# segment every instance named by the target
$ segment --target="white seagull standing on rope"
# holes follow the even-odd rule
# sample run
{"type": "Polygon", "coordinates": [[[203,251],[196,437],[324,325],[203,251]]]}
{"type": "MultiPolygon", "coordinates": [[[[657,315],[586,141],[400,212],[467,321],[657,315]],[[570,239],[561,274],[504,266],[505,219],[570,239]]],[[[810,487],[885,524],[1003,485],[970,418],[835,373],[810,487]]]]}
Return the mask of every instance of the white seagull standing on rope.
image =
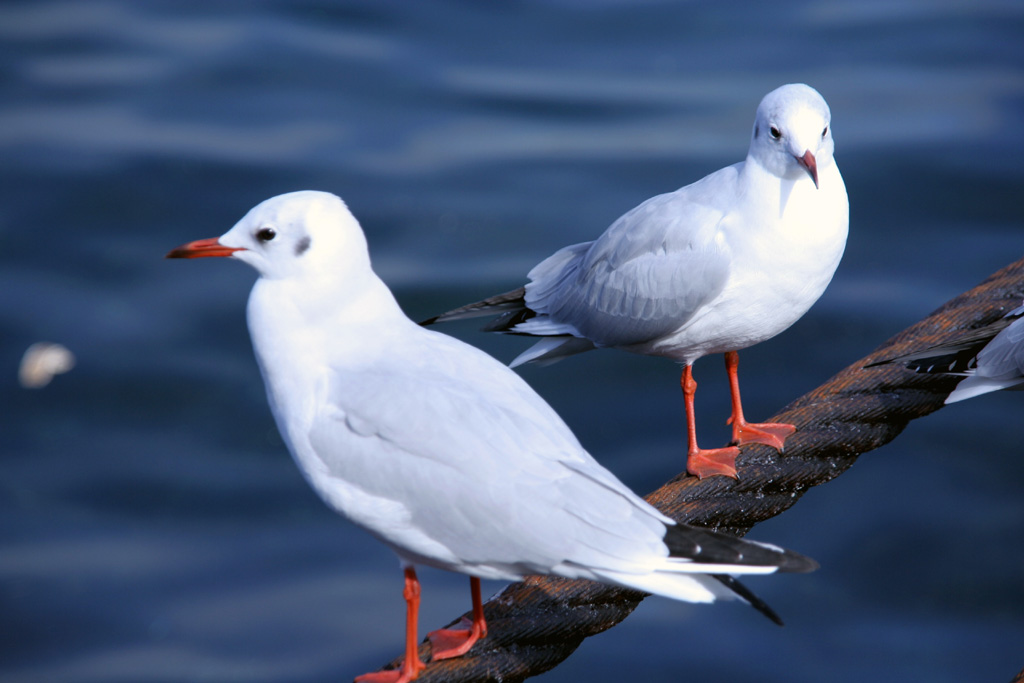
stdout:
{"type": "Polygon", "coordinates": [[[606,347],[671,358],[683,364],[682,384],[688,423],[688,471],[700,477],[717,474],[735,477],[736,446],[704,450],[697,446],[693,400],[696,387],[690,366],[706,354],[725,353],[732,398],[733,443],[762,443],[781,450],[794,425],[747,423],[742,412],[737,374],[737,351],[776,336],[796,322],[825,291],[844,252],[848,229],[848,198],[835,159],[829,106],[817,91],[804,84],[789,84],[768,93],[758,107],[747,158],[676,191],[651,198],[619,218],[597,240],[564,247],[532,269],[525,287],[444,313],[421,324],[501,313],[485,330],[544,337],[512,362],[512,367],[531,362],[548,363],[579,352],[606,347]]]}
{"type": "Polygon", "coordinates": [[[273,414],[288,447],[305,478],[328,505],[393,548],[404,567],[407,605],[406,656],[400,669],[363,675],[357,681],[412,681],[424,665],[417,656],[417,615],[420,589],[413,565],[420,564],[465,573],[471,577],[473,623],[431,633],[433,660],[460,656],[486,633],[479,579],[517,580],[532,573],[591,579],[696,603],[739,596],[774,618],[770,610],[734,579],[732,575],[813,570],[814,561],[787,550],[673,522],[629,490],[585,451],[554,410],[514,372],[484,353],[453,338],[420,327],[405,317],[386,285],[372,271],[364,233],[341,199],[329,193],[306,191],[277,196],[258,205],[222,237],[191,242],[168,253],[173,258],[230,257],[251,265],[260,274],[248,301],[248,325],[273,414]]]}

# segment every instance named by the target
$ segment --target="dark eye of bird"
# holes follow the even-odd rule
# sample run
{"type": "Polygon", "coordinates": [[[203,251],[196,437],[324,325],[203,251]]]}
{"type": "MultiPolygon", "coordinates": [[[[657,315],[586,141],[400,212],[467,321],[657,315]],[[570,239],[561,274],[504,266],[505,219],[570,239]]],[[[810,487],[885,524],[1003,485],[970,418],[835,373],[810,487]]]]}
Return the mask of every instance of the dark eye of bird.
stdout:
{"type": "Polygon", "coordinates": [[[264,227],[257,231],[256,235],[257,239],[263,242],[267,242],[273,239],[276,235],[276,231],[273,229],[268,227],[264,227]]]}
{"type": "Polygon", "coordinates": [[[826,137],[826,136],[828,132],[828,126],[827,126],[823,129],[822,136],[823,138],[826,137]]]}
{"type": "Polygon", "coordinates": [[[775,139],[779,139],[781,136],[781,132],[777,126],[772,125],[770,128],[770,135],[775,139]]]}

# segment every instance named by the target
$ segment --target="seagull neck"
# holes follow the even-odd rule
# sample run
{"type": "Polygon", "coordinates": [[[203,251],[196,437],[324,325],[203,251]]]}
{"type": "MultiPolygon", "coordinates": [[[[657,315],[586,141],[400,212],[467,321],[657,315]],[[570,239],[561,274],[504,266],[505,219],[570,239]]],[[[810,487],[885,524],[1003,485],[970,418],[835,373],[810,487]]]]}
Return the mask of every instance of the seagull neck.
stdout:
{"type": "Polygon", "coordinates": [[[781,219],[788,213],[794,199],[798,195],[805,198],[815,205],[827,194],[816,189],[810,176],[802,169],[788,172],[784,175],[765,165],[754,155],[747,157],[740,180],[743,201],[754,206],[753,210],[762,215],[774,215],[781,219]]]}
{"type": "Polygon", "coordinates": [[[389,288],[368,268],[365,273],[354,275],[350,272],[343,278],[323,278],[313,281],[303,278],[276,280],[261,279],[255,285],[250,298],[250,314],[271,317],[284,329],[329,329],[335,332],[402,316],[402,313],[389,288]]]}

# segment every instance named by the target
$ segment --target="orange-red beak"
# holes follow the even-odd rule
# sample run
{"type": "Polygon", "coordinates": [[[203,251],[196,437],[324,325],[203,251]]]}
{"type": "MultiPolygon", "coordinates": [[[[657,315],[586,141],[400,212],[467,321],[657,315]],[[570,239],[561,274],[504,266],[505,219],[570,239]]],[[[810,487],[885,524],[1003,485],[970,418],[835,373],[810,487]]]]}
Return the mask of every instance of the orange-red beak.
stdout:
{"type": "Polygon", "coordinates": [[[212,257],[227,257],[237,251],[244,250],[244,248],[227,247],[219,243],[218,238],[211,238],[195,241],[182,245],[172,250],[166,254],[166,258],[189,258],[212,257]]]}
{"type": "Polygon", "coordinates": [[[807,170],[811,177],[814,183],[816,188],[818,188],[818,178],[816,164],[816,159],[809,149],[807,150],[802,157],[797,157],[797,162],[807,170]]]}

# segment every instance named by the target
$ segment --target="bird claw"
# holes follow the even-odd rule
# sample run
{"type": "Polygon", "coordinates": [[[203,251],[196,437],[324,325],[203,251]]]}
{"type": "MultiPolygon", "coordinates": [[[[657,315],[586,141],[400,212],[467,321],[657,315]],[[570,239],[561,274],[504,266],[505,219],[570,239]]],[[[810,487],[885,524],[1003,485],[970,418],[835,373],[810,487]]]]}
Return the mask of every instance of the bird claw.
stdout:
{"type": "Polygon", "coordinates": [[[468,652],[479,639],[486,635],[486,631],[481,631],[477,629],[472,621],[463,617],[457,627],[450,629],[440,629],[427,634],[432,646],[432,661],[447,659],[461,656],[468,652]]]}
{"type": "Polygon", "coordinates": [[[740,452],[738,448],[734,446],[714,449],[698,449],[689,453],[687,461],[687,472],[699,478],[716,475],[722,475],[738,479],[734,461],[740,452]]]}
{"type": "Polygon", "coordinates": [[[734,443],[741,445],[751,443],[763,444],[782,452],[785,440],[796,431],[796,427],[790,424],[780,423],[745,423],[734,428],[734,443]]]}
{"type": "Polygon", "coordinates": [[[426,666],[423,662],[416,659],[412,666],[408,667],[404,664],[398,669],[388,670],[373,672],[357,676],[354,680],[357,683],[408,683],[416,679],[420,673],[426,666]]]}

